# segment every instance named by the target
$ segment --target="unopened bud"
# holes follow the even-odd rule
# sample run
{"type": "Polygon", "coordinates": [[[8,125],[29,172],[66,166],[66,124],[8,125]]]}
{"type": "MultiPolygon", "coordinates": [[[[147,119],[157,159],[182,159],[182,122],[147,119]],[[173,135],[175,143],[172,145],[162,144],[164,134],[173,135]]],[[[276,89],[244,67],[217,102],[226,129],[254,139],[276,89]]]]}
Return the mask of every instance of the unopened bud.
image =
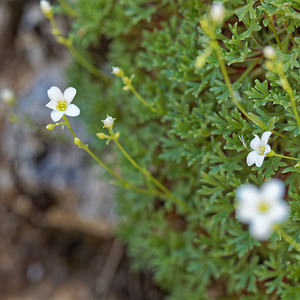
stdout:
{"type": "Polygon", "coordinates": [[[96,136],[100,139],[104,139],[108,137],[107,135],[101,132],[99,133],[97,133],[96,136]]]}
{"type": "Polygon", "coordinates": [[[10,105],[14,105],[16,100],[15,94],[13,90],[6,88],[1,91],[1,100],[5,103],[10,105]]]}
{"type": "Polygon", "coordinates": [[[213,4],[211,8],[210,15],[212,20],[215,24],[219,24],[219,23],[223,22],[223,21],[225,14],[225,9],[223,4],[219,2],[217,2],[213,4]]]}
{"type": "Polygon", "coordinates": [[[274,60],[276,57],[276,53],[273,47],[271,46],[265,46],[263,52],[265,57],[270,60],[274,60]]]}
{"type": "Polygon", "coordinates": [[[108,128],[108,129],[112,128],[114,124],[114,120],[116,120],[112,117],[107,115],[106,119],[102,121],[104,125],[104,127],[108,128]]]}
{"type": "Polygon", "coordinates": [[[41,0],[40,2],[40,6],[41,10],[46,17],[48,18],[52,17],[53,13],[52,7],[50,3],[46,0],[41,0]]]}
{"type": "Polygon", "coordinates": [[[52,131],[55,127],[55,125],[53,124],[48,124],[46,127],[46,128],[48,131],[52,131]]]}
{"type": "Polygon", "coordinates": [[[83,145],[80,139],[76,137],[74,139],[74,144],[80,148],[83,148],[83,145]]]}
{"type": "Polygon", "coordinates": [[[195,68],[197,69],[201,69],[204,65],[206,60],[204,56],[205,55],[201,55],[197,56],[195,64],[195,68]]]}
{"type": "Polygon", "coordinates": [[[112,70],[112,74],[113,74],[119,77],[124,77],[124,73],[122,69],[118,67],[113,67],[112,70]]]}

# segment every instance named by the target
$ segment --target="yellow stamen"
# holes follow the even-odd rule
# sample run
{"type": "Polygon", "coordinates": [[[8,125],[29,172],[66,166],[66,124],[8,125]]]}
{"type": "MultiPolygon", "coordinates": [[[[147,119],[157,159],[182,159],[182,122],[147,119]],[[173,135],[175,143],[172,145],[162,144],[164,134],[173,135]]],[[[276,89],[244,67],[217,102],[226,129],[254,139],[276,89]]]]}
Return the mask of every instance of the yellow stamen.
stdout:
{"type": "Polygon", "coordinates": [[[263,201],[258,205],[258,208],[259,212],[264,213],[266,213],[269,209],[269,204],[263,201]]]}
{"type": "Polygon", "coordinates": [[[260,146],[259,149],[261,150],[259,154],[262,155],[264,155],[265,151],[265,147],[264,146],[260,146]]]}
{"type": "Polygon", "coordinates": [[[56,107],[58,111],[66,111],[67,107],[67,105],[66,101],[58,101],[57,105],[56,107]]]}

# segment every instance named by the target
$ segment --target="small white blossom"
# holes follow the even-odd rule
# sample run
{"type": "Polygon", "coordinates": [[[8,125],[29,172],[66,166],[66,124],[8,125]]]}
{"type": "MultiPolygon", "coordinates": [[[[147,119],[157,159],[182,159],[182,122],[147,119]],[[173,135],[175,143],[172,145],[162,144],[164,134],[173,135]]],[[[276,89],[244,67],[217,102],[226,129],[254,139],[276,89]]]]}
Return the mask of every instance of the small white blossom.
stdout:
{"type": "Polygon", "coordinates": [[[211,18],[214,23],[221,23],[223,21],[225,14],[225,9],[223,4],[219,2],[217,2],[212,5],[210,13],[211,18]]]}
{"type": "Polygon", "coordinates": [[[46,106],[54,111],[51,112],[51,117],[54,122],[56,122],[62,118],[64,114],[65,115],[72,117],[76,117],[80,114],[80,110],[75,104],[71,104],[76,94],[76,89],[72,87],[67,88],[62,94],[61,90],[57,87],[54,86],[47,90],[48,97],[50,98],[50,101],[46,106]]]}
{"type": "Polygon", "coordinates": [[[113,74],[119,77],[123,77],[124,75],[124,73],[122,69],[118,67],[112,67],[112,74],[113,74]]]}
{"type": "Polygon", "coordinates": [[[267,59],[272,60],[276,58],[276,53],[273,47],[271,46],[266,46],[263,51],[264,53],[264,55],[267,59]]]}
{"type": "Polygon", "coordinates": [[[0,97],[3,102],[7,104],[13,104],[15,101],[15,95],[14,91],[8,88],[6,88],[1,91],[1,95],[0,97]]]}
{"type": "Polygon", "coordinates": [[[268,131],[267,131],[262,134],[261,140],[256,134],[254,139],[250,142],[250,146],[253,150],[247,156],[247,165],[250,166],[254,164],[258,167],[261,167],[263,163],[265,157],[267,153],[271,152],[271,148],[268,144],[268,140],[272,132],[268,131]]]}
{"type": "Polygon", "coordinates": [[[239,221],[243,223],[249,224],[250,234],[255,238],[259,240],[267,240],[272,233],[274,225],[281,223],[289,217],[289,205],[283,200],[284,192],[284,185],[279,179],[274,179],[265,183],[264,183],[260,189],[253,185],[249,184],[240,186],[237,190],[236,195],[238,202],[236,210],[236,216],[239,221]]]}
{"type": "Polygon", "coordinates": [[[47,17],[52,14],[52,7],[50,3],[46,0],[41,0],[40,2],[40,6],[41,10],[46,17],[47,15],[47,17]]]}
{"type": "Polygon", "coordinates": [[[107,115],[106,119],[102,121],[104,125],[104,127],[105,127],[109,129],[113,127],[115,118],[111,117],[112,116],[107,115]]]}

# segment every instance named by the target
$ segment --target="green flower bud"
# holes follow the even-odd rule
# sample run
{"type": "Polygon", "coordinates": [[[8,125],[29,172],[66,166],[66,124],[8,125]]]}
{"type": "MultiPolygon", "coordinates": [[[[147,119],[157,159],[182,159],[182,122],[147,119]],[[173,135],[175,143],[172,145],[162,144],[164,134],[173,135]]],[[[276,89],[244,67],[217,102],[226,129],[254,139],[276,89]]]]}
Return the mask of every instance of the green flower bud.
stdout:
{"type": "Polygon", "coordinates": [[[46,127],[46,128],[48,131],[52,131],[56,126],[53,124],[48,124],[46,127]]]}

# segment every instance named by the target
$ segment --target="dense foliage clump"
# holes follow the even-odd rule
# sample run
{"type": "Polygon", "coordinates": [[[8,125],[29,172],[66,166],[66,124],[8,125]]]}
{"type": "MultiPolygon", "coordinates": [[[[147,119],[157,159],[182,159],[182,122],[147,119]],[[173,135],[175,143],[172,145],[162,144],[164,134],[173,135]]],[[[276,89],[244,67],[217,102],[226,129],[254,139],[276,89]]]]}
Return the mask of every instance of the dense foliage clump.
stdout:
{"type": "MultiPolygon", "coordinates": [[[[235,93],[235,99],[245,112],[237,107],[222,74],[216,49],[212,46],[212,38],[199,21],[209,17],[212,1],[186,0],[92,0],[80,0],[71,3],[73,12],[70,35],[74,46],[92,64],[108,75],[114,65],[120,67],[127,76],[135,75],[132,83],[141,96],[155,108],[155,112],[144,105],[129,91],[123,90],[123,81],[111,75],[111,80],[105,83],[86,71],[75,61],[68,69],[69,82],[77,88],[82,115],[92,135],[101,129],[100,121],[108,114],[116,118],[116,130],[120,132],[120,141],[135,160],[167,187],[191,209],[187,214],[170,200],[141,194],[121,188],[116,196],[119,214],[125,217],[119,228],[120,235],[128,242],[130,254],[137,268],[145,267],[153,271],[157,282],[170,293],[169,299],[256,299],[300,299],[299,254],[275,232],[267,242],[260,242],[251,237],[246,226],[235,218],[235,191],[241,184],[251,183],[259,186],[270,178],[279,178],[285,183],[287,200],[291,209],[291,216],[283,228],[296,241],[300,241],[299,227],[300,203],[300,170],[298,161],[267,156],[261,168],[247,166],[246,157],[250,149],[249,144],[255,134],[260,136],[266,129],[273,132],[269,142],[275,152],[299,159],[300,134],[290,95],[282,77],[288,81],[299,110],[300,3],[296,1],[274,0],[224,0],[226,11],[224,22],[216,26],[216,38],[235,93]],[[276,61],[268,64],[263,54],[264,47],[269,45],[276,49],[276,61]],[[195,69],[197,57],[204,61],[195,69]]],[[[115,165],[130,182],[143,186],[151,185],[121,154],[115,165]]],[[[113,144],[108,145],[95,139],[99,149],[115,149],[113,144]]],[[[63,7],[56,11],[68,13],[63,7]]]]}

